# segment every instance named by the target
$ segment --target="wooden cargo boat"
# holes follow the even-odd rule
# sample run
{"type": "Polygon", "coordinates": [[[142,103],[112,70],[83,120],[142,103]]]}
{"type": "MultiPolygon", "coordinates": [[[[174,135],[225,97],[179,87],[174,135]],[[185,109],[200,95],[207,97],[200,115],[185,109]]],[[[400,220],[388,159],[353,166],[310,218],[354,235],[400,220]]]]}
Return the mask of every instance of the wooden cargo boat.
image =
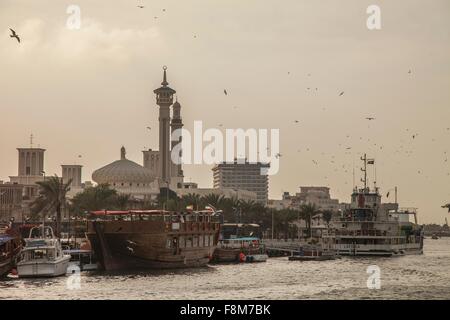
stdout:
{"type": "Polygon", "coordinates": [[[96,211],[91,213],[92,217],[88,222],[87,235],[101,267],[106,270],[114,270],[140,268],[185,268],[206,266],[212,256],[217,244],[220,225],[215,218],[215,213],[209,210],[190,212],[172,212],[160,210],[129,210],[127,211],[96,211]]]}

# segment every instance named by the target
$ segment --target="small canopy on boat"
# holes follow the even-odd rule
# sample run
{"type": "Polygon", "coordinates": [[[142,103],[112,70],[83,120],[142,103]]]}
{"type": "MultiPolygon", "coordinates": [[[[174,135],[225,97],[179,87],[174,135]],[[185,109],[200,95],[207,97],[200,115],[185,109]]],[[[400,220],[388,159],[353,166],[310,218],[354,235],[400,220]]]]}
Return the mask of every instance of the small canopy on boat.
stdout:
{"type": "Polygon", "coordinates": [[[15,238],[7,234],[0,234],[0,245],[3,245],[5,243],[9,242],[9,241],[14,239],[15,238]]]}
{"type": "Polygon", "coordinates": [[[186,214],[186,213],[190,214],[194,213],[207,214],[211,214],[215,212],[208,210],[197,211],[187,212],[178,212],[163,210],[100,210],[98,211],[91,211],[90,213],[97,216],[123,215],[128,215],[132,214],[141,215],[148,215],[169,214],[175,214],[173,215],[182,214],[186,214]]]}
{"type": "Polygon", "coordinates": [[[91,211],[90,213],[94,215],[104,216],[107,215],[120,215],[139,214],[144,214],[148,215],[155,214],[167,214],[171,213],[170,211],[162,210],[100,210],[98,211],[91,211]]]}
{"type": "Polygon", "coordinates": [[[242,237],[238,238],[233,238],[227,239],[223,239],[223,241],[259,241],[260,239],[256,237],[242,237]]]}
{"type": "Polygon", "coordinates": [[[70,249],[68,250],[63,250],[64,253],[69,254],[90,254],[94,252],[90,250],[76,249],[70,249]]]}
{"type": "Polygon", "coordinates": [[[240,228],[245,227],[253,227],[257,228],[261,226],[259,224],[249,223],[225,223],[224,222],[223,227],[236,227],[240,228]]]}

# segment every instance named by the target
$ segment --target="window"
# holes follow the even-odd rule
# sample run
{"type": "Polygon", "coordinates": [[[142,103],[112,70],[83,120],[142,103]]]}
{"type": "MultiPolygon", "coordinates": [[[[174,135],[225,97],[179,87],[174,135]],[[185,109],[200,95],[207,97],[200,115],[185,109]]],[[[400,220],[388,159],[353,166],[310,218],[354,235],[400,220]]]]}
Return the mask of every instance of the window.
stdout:
{"type": "Polygon", "coordinates": [[[199,245],[199,238],[196,234],[193,238],[193,247],[198,247],[199,245]]]}
{"type": "Polygon", "coordinates": [[[188,248],[192,247],[192,236],[188,236],[186,239],[186,248],[188,248]]]}
{"type": "Polygon", "coordinates": [[[186,245],[185,241],[185,237],[184,236],[180,236],[179,239],[179,248],[184,248],[186,245]]]}

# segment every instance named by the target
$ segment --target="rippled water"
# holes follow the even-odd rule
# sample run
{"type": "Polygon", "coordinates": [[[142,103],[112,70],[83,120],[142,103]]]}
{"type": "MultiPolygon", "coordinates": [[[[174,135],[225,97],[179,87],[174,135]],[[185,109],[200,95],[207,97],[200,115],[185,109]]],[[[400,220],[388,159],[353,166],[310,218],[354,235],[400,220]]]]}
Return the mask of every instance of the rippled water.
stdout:
{"type": "Polygon", "coordinates": [[[214,265],[205,268],[158,272],[116,273],[81,273],[81,289],[68,290],[66,285],[67,277],[48,279],[14,279],[0,280],[0,299],[372,299],[376,298],[389,299],[450,299],[450,238],[437,240],[425,239],[425,254],[390,258],[343,258],[338,260],[310,262],[290,261],[285,258],[270,258],[266,263],[249,264],[214,265]],[[368,265],[378,265],[381,270],[381,288],[369,290],[366,283],[369,276],[366,272],[368,265]]]}

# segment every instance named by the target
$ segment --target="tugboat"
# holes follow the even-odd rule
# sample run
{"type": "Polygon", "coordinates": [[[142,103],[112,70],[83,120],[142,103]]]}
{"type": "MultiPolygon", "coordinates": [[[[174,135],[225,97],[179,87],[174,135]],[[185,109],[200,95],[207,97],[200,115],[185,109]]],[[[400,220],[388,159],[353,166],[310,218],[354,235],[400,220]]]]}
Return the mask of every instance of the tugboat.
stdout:
{"type": "Polygon", "coordinates": [[[18,234],[11,229],[10,225],[6,224],[0,224],[0,278],[7,275],[15,266],[22,247],[22,242],[19,234],[18,234]]]}
{"type": "Polygon", "coordinates": [[[336,251],[339,255],[362,256],[392,256],[410,254],[422,254],[424,233],[423,228],[417,224],[417,210],[412,208],[404,209],[398,209],[398,204],[382,204],[379,189],[375,185],[373,191],[368,187],[367,180],[367,164],[374,164],[375,159],[368,159],[365,154],[361,159],[365,164],[361,170],[365,173],[362,181],[365,187],[361,189],[355,188],[351,197],[351,202],[350,209],[346,211],[340,219],[332,221],[329,232],[323,235],[324,239],[331,240],[336,251]],[[409,215],[414,215],[415,223],[409,222],[409,215]]]}
{"type": "Polygon", "coordinates": [[[17,264],[18,277],[53,277],[65,275],[68,267],[71,256],[63,253],[62,247],[59,239],[55,237],[52,228],[48,226],[39,226],[31,229],[30,232],[29,237],[25,240],[26,244],[22,251],[20,260],[17,264]]]}
{"type": "Polygon", "coordinates": [[[212,210],[181,212],[173,212],[162,210],[141,210],[109,211],[105,210],[91,212],[91,216],[88,222],[87,235],[101,267],[106,270],[136,269],[145,268],[185,268],[206,266],[210,260],[217,245],[220,223],[215,221],[216,213],[212,210]]]}

